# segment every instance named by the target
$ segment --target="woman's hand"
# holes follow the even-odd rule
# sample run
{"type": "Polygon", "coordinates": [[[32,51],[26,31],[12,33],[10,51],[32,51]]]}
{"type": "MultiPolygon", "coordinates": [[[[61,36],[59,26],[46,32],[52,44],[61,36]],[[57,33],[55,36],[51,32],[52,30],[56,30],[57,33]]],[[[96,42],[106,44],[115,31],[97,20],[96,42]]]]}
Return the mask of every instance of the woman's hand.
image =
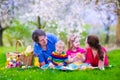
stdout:
{"type": "Polygon", "coordinates": [[[104,70],[104,61],[99,60],[98,64],[98,68],[101,70],[104,70]]]}
{"type": "Polygon", "coordinates": [[[54,69],[54,67],[53,63],[49,63],[49,67],[54,69]]]}

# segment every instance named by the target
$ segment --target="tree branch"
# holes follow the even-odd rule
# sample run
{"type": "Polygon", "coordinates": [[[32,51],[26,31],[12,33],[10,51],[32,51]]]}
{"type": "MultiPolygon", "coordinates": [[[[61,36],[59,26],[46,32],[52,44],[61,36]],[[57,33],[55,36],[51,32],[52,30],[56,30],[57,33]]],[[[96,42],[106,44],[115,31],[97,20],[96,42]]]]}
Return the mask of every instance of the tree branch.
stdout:
{"type": "Polygon", "coordinates": [[[95,3],[97,6],[98,4],[99,0],[96,0],[95,3]]]}

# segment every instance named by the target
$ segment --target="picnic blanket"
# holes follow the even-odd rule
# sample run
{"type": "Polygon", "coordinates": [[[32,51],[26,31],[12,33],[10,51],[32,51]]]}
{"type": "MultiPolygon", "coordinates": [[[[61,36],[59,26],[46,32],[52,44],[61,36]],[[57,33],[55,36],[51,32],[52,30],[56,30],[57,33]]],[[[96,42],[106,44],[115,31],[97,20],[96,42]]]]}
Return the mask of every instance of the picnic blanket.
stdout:
{"type": "MultiPolygon", "coordinates": [[[[83,63],[79,65],[77,65],[73,63],[70,63],[72,64],[68,64],[67,66],[56,66],[52,69],[63,70],[82,70],[89,69],[93,69],[91,65],[86,63],[83,63]]],[[[49,64],[45,64],[45,65],[40,68],[42,69],[50,69],[49,64]]]]}

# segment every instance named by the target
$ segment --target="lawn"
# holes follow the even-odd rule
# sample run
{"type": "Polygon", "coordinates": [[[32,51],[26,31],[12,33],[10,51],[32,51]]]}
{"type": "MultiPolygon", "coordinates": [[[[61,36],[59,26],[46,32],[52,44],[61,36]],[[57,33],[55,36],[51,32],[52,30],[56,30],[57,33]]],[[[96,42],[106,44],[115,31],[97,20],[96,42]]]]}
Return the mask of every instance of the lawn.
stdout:
{"type": "Polygon", "coordinates": [[[120,55],[120,50],[113,50],[108,52],[109,62],[109,63],[114,66],[110,68],[107,68],[103,71],[97,70],[99,69],[92,70],[76,71],[67,71],[51,70],[41,70],[38,68],[34,67],[26,69],[17,68],[11,69],[6,69],[5,66],[6,57],[5,59],[5,53],[12,51],[14,51],[14,48],[10,47],[12,48],[6,47],[1,47],[0,50],[0,80],[120,80],[120,57],[119,59],[120,55]]]}

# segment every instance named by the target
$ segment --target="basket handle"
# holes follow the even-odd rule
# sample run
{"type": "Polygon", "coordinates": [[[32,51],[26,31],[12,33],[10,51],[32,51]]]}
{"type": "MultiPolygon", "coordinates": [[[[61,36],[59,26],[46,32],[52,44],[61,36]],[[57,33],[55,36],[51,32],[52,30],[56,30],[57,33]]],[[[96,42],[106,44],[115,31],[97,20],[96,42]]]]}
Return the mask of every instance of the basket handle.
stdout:
{"type": "Polygon", "coordinates": [[[23,42],[21,40],[17,40],[16,43],[16,47],[15,45],[16,51],[17,53],[18,51],[18,45],[19,43],[22,47],[22,51],[23,49],[23,42]]]}

